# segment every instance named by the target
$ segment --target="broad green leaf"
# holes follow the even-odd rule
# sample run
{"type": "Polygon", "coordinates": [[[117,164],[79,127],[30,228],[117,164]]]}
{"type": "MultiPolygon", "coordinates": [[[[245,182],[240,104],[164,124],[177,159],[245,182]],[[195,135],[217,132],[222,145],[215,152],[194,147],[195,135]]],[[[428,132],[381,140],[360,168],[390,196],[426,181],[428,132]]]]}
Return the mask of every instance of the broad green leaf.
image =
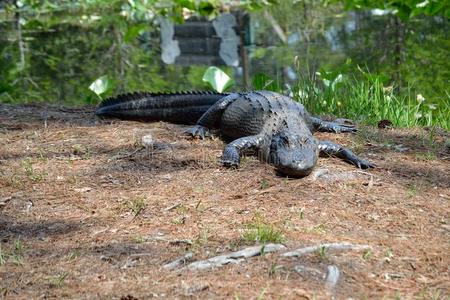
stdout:
{"type": "Polygon", "coordinates": [[[95,80],[89,87],[89,89],[99,96],[105,92],[106,92],[109,86],[110,81],[107,75],[103,75],[95,80]]]}
{"type": "Polygon", "coordinates": [[[148,25],[146,24],[137,24],[139,25],[134,25],[129,27],[126,32],[124,36],[124,40],[126,43],[130,43],[131,42],[140,34],[145,30],[148,25]]]}
{"type": "Polygon", "coordinates": [[[212,66],[207,69],[204,74],[202,80],[205,82],[209,83],[214,90],[218,92],[222,92],[234,84],[234,81],[224,72],[220,69],[216,67],[212,66]]]}

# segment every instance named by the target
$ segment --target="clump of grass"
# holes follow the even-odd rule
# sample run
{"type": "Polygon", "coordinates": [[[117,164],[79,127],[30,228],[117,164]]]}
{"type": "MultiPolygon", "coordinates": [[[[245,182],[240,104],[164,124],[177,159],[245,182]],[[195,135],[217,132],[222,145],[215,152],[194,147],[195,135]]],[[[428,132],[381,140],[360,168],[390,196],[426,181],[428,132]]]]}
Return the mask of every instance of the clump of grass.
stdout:
{"type": "Polygon", "coordinates": [[[328,259],[328,252],[326,247],[325,246],[321,246],[317,252],[317,253],[319,257],[322,261],[327,261],[328,259]]]}
{"type": "Polygon", "coordinates": [[[70,261],[72,261],[76,259],[80,256],[80,252],[77,250],[73,250],[75,251],[71,251],[67,256],[67,259],[70,261]]]}
{"type": "Polygon", "coordinates": [[[199,232],[198,236],[194,239],[193,243],[194,247],[200,247],[206,245],[209,239],[209,230],[207,229],[203,229],[199,232]]]}
{"type": "Polygon", "coordinates": [[[384,258],[383,260],[388,263],[390,263],[394,256],[393,252],[391,248],[388,248],[385,253],[384,258]]]}
{"type": "Polygon", "coordinates": [[[89,148],[87,146],[79,144],[76,144],[72,145],[72,152],[74,155],[82,157],[84,159],[88,159],[92,156],[91,155],[89,148]]]}
{"type": "Polygon", "coordinates": [[[262,179],[260,182],[260,189],[265,189],[270,187],[270,184],[268,180],[266,179],[262,179]]]}
{"type": "Polygon", "coordinates": [[[38,182],[43,180],[45,177],[46,173],[36,171],[33,166],[33,164],[31,158],[26,158],[21,161],[22,167],[23,167],[28,178],[34,182],[38,182]]]}
{"type": "Polygon", "coordinates": [[[273,225],[266,222],[259,217],[256,217],[254,221],[246,225],[246,227],[242,237],[245,241],[250,242],[269,243],[271,242],[276,243],[280,243],[284,241],[284,237],[281,231],[275,228],[273,225]]]}
{"type": "Polygon", "coordinates": [[[284,267],[283,265],[279,265],[275,263],[272,263],[270,269],[269,267],[268,273],[269,277],[273,277],[274,276],[278,273],[282,271],[284,267]]]}
{"type": "Polygon", "coordinates": [[[24,255],[24,246],[20,239],[15,239],[13,250],[10,256],[10,259],[11,257],[13,263],[17,265],[23,265],[24,255]]]}
{"type": "Polygon", "coordinates": [[[137,197],[127,202],[126,203],[126,207],[131,210],[131,211],[135,217],[146,207],[146,202],[144,197],[137,197]]]}
{"type": "Polygon", "coordinates": [[[439,126],[446,129],[450,129],[449,117],[450,113],[450,95],[436,103],[431,102],[422,95],[413,91],[412,87],[408,87],[399,92],[392,86],[385,86],[383,77],[364,70],[359,69],[361,73],[359,78],[349,76],[336,72],[319,72],[313,77],[301,77],[297,85],[292,90],[292,96],[305,105],[309,112],[315,114],[328,114],[353,119],[363,123],[373,125],[384,119],[390,120],[394,126],[401,127],[428,126],[439,126]]]}
{"type": "Polygon", "coordinates": [[[321,223],[322,224],[319,224],[315,226],[309,228],[305,230],[308,233],[325,233],[327,228],[325,224],[321,223]]]}
{"type": "Polygon", "coordinates": [[[3,251],[0,243],[0,266],[4,265],[5,264],[7,259],[6,255],[3,251]]]}
{"type": "Polygon", "coordinates": [[[362,259],[366,261],[370,259],[373,255],[373,252],[370,250],[365,250],[362,255],[362,259]]]}
{"type": "Polygon", "coordinates": [[[50,287],[61,287],[65,284],[65,280],[69,274],[70,273],[64,272],[56,276],[51,277],[48,279],[50,287]]]}
{"type": "Polygon", "coordinates": [[[135,235],[131,238],[133,242],[138,243],[136,244],[141,244],[145,242],[145,237],[139,234],[137,235],[135,235]]]}

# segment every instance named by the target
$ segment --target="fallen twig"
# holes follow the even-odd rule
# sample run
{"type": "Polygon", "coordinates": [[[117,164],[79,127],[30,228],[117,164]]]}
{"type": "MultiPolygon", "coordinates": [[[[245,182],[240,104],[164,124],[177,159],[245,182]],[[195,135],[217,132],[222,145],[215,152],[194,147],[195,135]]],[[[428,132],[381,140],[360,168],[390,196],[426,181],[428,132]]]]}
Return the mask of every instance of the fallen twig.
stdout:
{"type": "Polygon", "coordinates": [[[188,262],[192,260],[193,256],[193,252],[189,252],[184,255],[184,256],[177,259],[171,262],[164,265],[163,268],[171,270],[184,265],[188,262]]]}
{"type": "Polygon", "coordinates": [[[248,258],[266,253],[278,251],[286,249],[285,245],[279,244],[268,244],[266,245],[249,247],[242,250],[223,255],[218,256],[210,258],[206,260],[197,261],[190,264],[185,267],[190,270],[202,270],[221,266],[232,263],[239,263],[246,258],[248,258]]]}
{"type": "Polygon", "coordinates": [[[297,257],[305,255],[312,253],[317,252],[324,248],[327,250],[336,251],[357,250],[357,251],[370,249],[371,247],[367,245],[358,245],[347,243],[328,243],[324,244],[313,246],[306,247],[297,249],[293,251],[287,252],[282,254],[282,256],[287,257],[297,257]]]}

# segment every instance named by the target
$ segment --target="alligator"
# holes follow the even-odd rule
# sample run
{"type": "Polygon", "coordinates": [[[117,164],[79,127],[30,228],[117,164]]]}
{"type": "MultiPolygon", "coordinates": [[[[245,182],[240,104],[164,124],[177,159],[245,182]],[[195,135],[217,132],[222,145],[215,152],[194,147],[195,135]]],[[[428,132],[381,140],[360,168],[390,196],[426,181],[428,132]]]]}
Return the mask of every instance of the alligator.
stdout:
{"type": "Polygon", "coordinates": [[[203,139],[217,130],[225,141],[230,141],[223,151],[222,162],[225,167],[239,167],[241,154],[250,152],[257,155],[259,159],[274,166],[279,174],[290,177],[304,177],[311,173],[317,162],[319,155],[337,157],[362,169],[373,168],[375,165],[357,156],[350,150],[340,145],[330,141],[319,141],[312,136],[314,131],[341,133],[342,132],[356,132],[356,127],[342,123],[325,121],[308,113],[303,105],[286,96],[270,91],[258,91],[227,93],[203,92],[192,92],[161,93],[139,92],[124,94],[104,100],[96,109],[95,114],[101,117],[112,117],[122,119],[145,121],[164,121],[182,124],[196,124],[186,132],[191,136],[203,139]]]}

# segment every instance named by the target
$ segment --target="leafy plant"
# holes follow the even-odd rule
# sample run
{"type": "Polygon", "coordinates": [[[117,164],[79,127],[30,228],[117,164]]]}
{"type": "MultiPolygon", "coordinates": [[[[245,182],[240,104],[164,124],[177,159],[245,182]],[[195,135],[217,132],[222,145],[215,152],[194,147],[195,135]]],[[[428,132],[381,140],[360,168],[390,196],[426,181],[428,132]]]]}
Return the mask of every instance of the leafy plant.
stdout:
{"type": "Polygon", "coordinates": [[[33,164],[31,158],[25,158],[21,162],[26,174],[31,181],[37,182],[43,180],[46,174],[47,173],[42,172],[38,172],[34,169],[33,164]]]}
{"type": "Polygon", "coordinates": [[[127,202],[126,203],[127,208],[130,209],[134,216],[135,218],[146,206],[146,202],[144,197],[137,197],[127,202]]]}
{"type": "Polygon", "coordinates": [[[203,81],[208,83],[214,90],[220,93],[224,91],[230,87],[234,84],[234,80],[233,80],[224,72],[220,69],[216,67],[212,66],[207,69],[204,74],[202,79],[203,81]]]}
{"type": "Polygon", "coordinates": [[[110,86],[110,81],[107,75],[104,75],[98,78],[90,84],[89,89],[92,91],[101,99],[101,94],[105,93],[108,89],[110,86]]]}

